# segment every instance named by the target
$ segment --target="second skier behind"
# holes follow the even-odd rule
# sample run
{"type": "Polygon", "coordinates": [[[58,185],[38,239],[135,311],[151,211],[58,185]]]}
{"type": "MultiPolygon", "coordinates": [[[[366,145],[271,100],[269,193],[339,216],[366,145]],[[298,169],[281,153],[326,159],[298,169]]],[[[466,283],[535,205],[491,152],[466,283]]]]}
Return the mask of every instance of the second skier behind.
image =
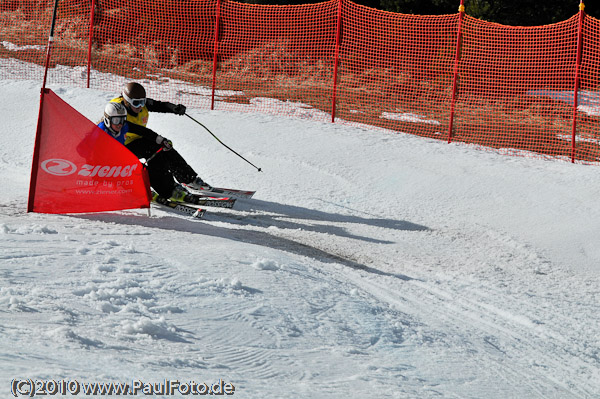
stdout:
{"type": "Polygon", "coordinates": [[[112,99],[110,103],[121,104],[126,110],[127,129],[124,134],[123,144],[139,158],[148,159],[153,156],[152,161],[148,163],[148,171],[151,185],[160,196],[182,202],[188,192],[182,184],[196,190],[210,188],[174,148],[171,141],[146,128],[149,116],[149,112],[170,113],[178,115],[185,115],[186,109],[185,105],[161,101],[147,98],[145,88],[137,82],[130,82],[125,85],[120,96],[112,99]],[[153,134],[146,132],[138,127],[145,128],[153,134]],[[152,136],[153,140],[143,139],[148,136],[152,136]],[[163,151],[156,153],[162,147],[163,151]]]}

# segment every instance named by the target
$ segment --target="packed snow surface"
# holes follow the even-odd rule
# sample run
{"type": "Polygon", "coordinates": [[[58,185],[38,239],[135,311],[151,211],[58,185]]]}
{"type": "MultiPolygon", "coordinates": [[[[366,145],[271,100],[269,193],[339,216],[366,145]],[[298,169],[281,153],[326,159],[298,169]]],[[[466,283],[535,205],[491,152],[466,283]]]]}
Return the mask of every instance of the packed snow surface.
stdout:
{"type": "MultiPolygon", "coordinates": [[[[202,221],[156,209],[91,214],[51,215],[25,212],[41,85],[38,81],[1,80],[0,85],[0,173],[3,182],[0,197],[0,397],[10,397],[15,380],[163,384],[172,381],[226,385],[235,398],[600,398],[600,174],[597,166],[507,156],[466,146],[390,132],[312,120],[305,105],[301,107],[302,117],[190,109],[188,113],[210,128],[220,139],[263,170],[261,174],[225,148],[189,118],[152,113],[148,126],[168,138],[205,180],[214,185],[258,191],[253,200],[239,200],[234,210],[210,209],[202,221]]],[[[114,93],[48,84],[50,89],[95,123],[114,93]]],[[[137,397],[158,397],[138,392],[137,397]]],[[[152,88],[157,99],[161,88],[152,88]]]]}

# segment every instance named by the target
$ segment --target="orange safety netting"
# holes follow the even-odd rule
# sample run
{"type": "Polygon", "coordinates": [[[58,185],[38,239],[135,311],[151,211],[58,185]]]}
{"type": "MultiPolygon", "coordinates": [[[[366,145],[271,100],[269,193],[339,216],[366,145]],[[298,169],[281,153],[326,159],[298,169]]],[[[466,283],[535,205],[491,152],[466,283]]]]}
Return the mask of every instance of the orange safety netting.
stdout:
{"type": "MultiPolygon", "coordinates": [[[[364,124],[444,140],[472,143],[508,153],[529,156],[548,156],[593,163],[600,162],[600,21],[581,12],[558,24],[530,27],[515,27],[482,21],[461,13],[438,16],[408,15],[381,11],[343,0],[295,6],[266,6],[214,0],[60,0],[48,82],[120,92],[124,80],[136,80],[146,85],[149,96],[205,109],[267,112],[354,124],[364,124]]],[[[42,79],[54,0],[8,0],[0,3],[0,58],[10,66],[0,68],[0,78],[42,79]]]]}

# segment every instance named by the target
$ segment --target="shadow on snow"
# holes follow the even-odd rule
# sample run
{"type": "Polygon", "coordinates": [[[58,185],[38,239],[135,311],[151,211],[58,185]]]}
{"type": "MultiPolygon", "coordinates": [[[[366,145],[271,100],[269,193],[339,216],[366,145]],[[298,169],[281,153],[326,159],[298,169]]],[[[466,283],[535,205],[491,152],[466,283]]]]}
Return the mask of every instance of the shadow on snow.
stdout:
{"type": "Polygon", "coordinates": [[[302,230],[383,244],[392,244],[393,242],[358,236],[350,233],[341,226],[335,226],[328,223],[341,223],[358,224],[405,231],[428,231],[427,227],[405,221],[389,219],[337,214],[300,207],[258,200],[238,201],[240,210],[233,211],[210,208],[204,219],[192,219],[184,216],[163,216],[159,218],[139,215],[115,213],[106,213],[75,215],[70,216],[84,219],[133,225],[219,237],[271,248],[309,257],[323,262],[338,263],[354,269],[361,270],[380,275],[390,276],[407,281],[413,279],[405,275],[385,272],[340,255],[272,233],[244,228],[221,227],[210,224],[211,222],[218,221],[234,225],[258,227],[265,230],[271,226],[277,229],[302,230]],[[205,219],[208,223],[202,223],[205,219]]]}

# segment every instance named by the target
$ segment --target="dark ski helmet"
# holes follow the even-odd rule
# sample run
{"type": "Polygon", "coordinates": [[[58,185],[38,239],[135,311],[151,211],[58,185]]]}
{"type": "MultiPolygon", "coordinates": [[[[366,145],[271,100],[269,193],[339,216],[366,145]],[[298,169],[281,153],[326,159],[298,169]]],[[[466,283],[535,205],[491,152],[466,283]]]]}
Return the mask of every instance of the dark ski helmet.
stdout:
{"type": "Polygon", "coordinates": [[[120,133],[120,128],[118,132],[112,128],[112,125],[122,125],[125,123],[127,116],[127,110],[123,104],[114,102],[110,102],[105,106],[104,113],[103,121],[105,125],[113,135],[113,136],[118,137],[120,133]]]}
{"type": "Polygon", "coordinates": [[[122,95],[125,100],[131,107],[135,108],[144,107],[146,100],[146,92],[144,88],[141,84],[135,82],[131,82],[126,84],[122,92],[122,95]]]}

